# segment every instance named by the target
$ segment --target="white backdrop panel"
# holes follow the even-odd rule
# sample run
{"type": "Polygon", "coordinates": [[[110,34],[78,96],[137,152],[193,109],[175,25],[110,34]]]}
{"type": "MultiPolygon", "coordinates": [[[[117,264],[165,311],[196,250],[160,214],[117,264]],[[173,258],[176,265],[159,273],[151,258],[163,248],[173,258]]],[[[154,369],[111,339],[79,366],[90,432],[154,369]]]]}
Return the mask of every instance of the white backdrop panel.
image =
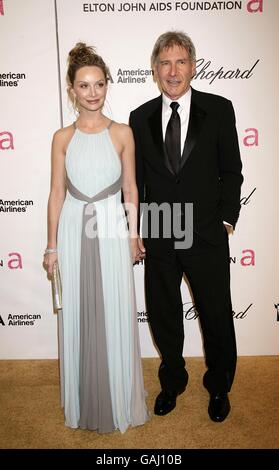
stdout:
{"type": "MultiPolygon", "coordinates": [[[[278,117],[279,95],[277,91],[278,61],[274,60],[273,48],[278,44],[279,1],[275,0],[257,1],[193,2],[86,2],[82,0],[57,0],[59,46],[63,115],[63,124],[67,125],[76,119],[67,100],[65,77],[67,53],[79,40],[95,46],[110,67],[113,82],[110,86],[105,112],[110,118],[127,123],[130,111],[145,101],[159,95],[150,73],[150,55],[155,40],[161,33],[171,29],[181,29],[191,36],[196,46],[198,62],[197,75],[192,84],[194,88],[228,97],[234,104],[245,178],[242,190],[242,210],[235,234],[230,238],[233,306],[239,355],[279,354],[278,332],[279,326],[275,305],[279,304],[278,285],[278,267],[279,261],[277,235],[279,227],[277,202],[279,198],[277,179],[279,163],[275,149],[278,130],[278,117]]],[[[4,14],[0,10],[1,58],[0,74],[11,72],[26,73],[26,78],[19,81],[18,87],[0,87],[1,108],[0,139],[1,199],[6,200],[31,200],[35,203],[27,208],[26,213],[0,213],[2,231],[0,261],[1,288],[0,333],[0,358],[32,358],[57,357],[56,318],[52,313],[50,287],[41,266],[41,256],[46,240],[46,207],[49,188],[49,159],[51,135],[60,125],[54,0],[3,0],[4,14]],[[26,314],[41,315],[33,326],[8,326],[8,314],[26,314]],[[22,254],[23,269],[9,269],[8,264],[12,251],[22,254]],[[14,149],[1,150],[1,139],[8,136],[3,131],[10,131],[14,139],[14,149]]],[[[185,321],[185,356],[202,355],[202,341],[191,297],[184,281],[182,287],[185,321]]],[[[152,342],[146,318],[143,283],[143,266],[134,268],[135,275],[142,353],[145,357],[157,355],[152,342]]]]}
{"type": "MultiPolygon", "coordinates": [[[[17,207],[12,205],[5,205],[3,201],[30,201],[30,205],[18,206],[27,210],[23,212],[0,212],[1,219],[0,284],[1,293],[0,322],[0,359],[57,357],[56,317],[53,313],[50,292],[50,286],[42,266],[42,254],[46,245],[46,207],[49,188],[50,162],[50,142],[52,133],[59,125],[59,110],[54,6],[54,2],[42,0],[9,0],[3,2],[4,15],[0,16],[0,55],[1,59],[0,74],[24,74],[25,78],[18,81],[18,86],[3,86],[3,81],[0,90],[1,113],[0,132],[10,132],[13,137],[14,149],[0,149],[0,208],[17,207]]],[[[0,136],[0,141],[8,134],[0,136]]]]}
{"type": "MultiPolygon", "coordinates": [[[[236,111],[240,145],[243,159],[245,181],[243,187],[243,208],[237,229],[231,240],[233,305],[239,354],[278,354],[278,327],[274,305],[278,296],[278,275],[272,269],[267,247],[273,247],[275,262],[279,260],[275,242],[276,228],[268,230],[270,221],[277,226],[276,207],[271,201],[278,198],[278,189],[274,180],[278,164],[273,155],[270,146],[274,137],[274,120],[269,109],[278,95],[276,91],[274,67],[279,67],[274,61],[269,45],[278,41],[275,25],[279,10],[277,2],[216,2],[228,5],[228,9],[190,10],[197,3],[209,4],[213,7],[214,2],[106,2],[86,3],[82,1],[73,1],[58,0],[60,50],[62,77],[66,75],[66,56],[77,41],[84,41],[90,45],[94,45],[110,67],[113,80],[110,89],[106,113],[115,120],[128,122],[129,112],[143,102],[159,94],[151,75],[145,75],[143,83],[130,83],[137,70],[150,70],[150,56],[153,45],[159,34],[170,29],[181,29],[188,33],[196,44],[198,63],[197,76],[191,84],[197,89],[223,95],[232,100],[236,111]],[[149,11],[154,5],[161,5],[162,11],[149,11]],[[274,72],[269,81],[265,73],[272,68],[274,72]],[[255,261],[247,259],[241,261],[242,257],[252,255],[255,261]],[[255,142],[255,132],[259,134],[257,146],[255,142]],[[123,72],[128,81],[122,83],[123,72]],[[235,9],[230,9],[232,4],[236,5],[235,9]],[[249,12],[248,8],[259,11],[249,12]],[[254,193],[246,200],[254,188],[254,193]],[[221,69],[219,75],[213,76],[221,69]]],[[[202,345],[198,321],[186,312],[191,306],[191,298],[184,282],[182,290],[185,313],[185,355],[202,355],[202,345]]],[[[156,355],[150,336],[147,322],[142,321],[145,311],[142,267],[136,267],[135,271],[142,350],[143,356],[156,355]]],[[[67,102],[65,80],[62,80],[64,124],[68,124],[75,119],[67,102]]]]}

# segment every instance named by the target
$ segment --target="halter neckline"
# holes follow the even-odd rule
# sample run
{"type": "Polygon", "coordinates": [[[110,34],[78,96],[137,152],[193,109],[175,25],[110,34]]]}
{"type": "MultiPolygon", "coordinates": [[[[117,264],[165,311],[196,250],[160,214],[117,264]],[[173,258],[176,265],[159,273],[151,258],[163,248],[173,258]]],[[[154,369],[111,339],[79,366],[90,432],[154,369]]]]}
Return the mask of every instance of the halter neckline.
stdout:
{"type": "Polygon", "coordinates": [[[110,120],[109,124],[102,130],[98,132],[87,132],[83,131],[77,127],[76,122],[76,121],[73,122],[73,126],[75,130],[77,130],[82,133],[84,134],[91,135],[97,135],[102,133],[107,130],[109,130],[112,125],[114,121],[112,120],[110,120]]]}

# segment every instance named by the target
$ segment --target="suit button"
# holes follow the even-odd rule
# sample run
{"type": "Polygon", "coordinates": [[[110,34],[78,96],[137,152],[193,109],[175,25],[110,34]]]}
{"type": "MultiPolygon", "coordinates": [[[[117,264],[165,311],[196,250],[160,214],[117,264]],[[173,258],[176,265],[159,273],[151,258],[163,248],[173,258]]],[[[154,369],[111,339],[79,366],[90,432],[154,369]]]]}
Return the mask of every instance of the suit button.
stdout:
{"type": "Polygon", "coordinates": [[[175,184],[180,184],[180,179],[178,178],[176,178],[175,182],[177,183],[175,184]]]}

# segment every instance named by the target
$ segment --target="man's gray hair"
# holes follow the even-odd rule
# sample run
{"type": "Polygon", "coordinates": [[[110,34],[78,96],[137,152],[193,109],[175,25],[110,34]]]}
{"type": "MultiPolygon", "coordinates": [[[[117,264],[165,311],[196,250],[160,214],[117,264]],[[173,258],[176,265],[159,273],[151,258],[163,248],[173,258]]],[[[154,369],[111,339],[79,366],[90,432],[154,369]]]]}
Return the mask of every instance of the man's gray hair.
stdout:
{"type": "Polygon", "coordinates": [[[154,46],[151,57],[151,63],[152,69],[157,61],[160,54],[164,48],[169,48],[175,45],[179,46],[186,49],[189,55],[190,62],[196,62],[196,54],[195,47],[190,37],[181,31],[169,31],[159,36],[154,46]]]}

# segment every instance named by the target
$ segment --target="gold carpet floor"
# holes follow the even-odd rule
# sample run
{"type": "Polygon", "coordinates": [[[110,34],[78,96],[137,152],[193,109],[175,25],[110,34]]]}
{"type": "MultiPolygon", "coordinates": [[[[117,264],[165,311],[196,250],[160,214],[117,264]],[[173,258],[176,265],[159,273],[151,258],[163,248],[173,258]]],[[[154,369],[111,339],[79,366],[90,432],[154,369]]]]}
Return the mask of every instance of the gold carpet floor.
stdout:
{"type": "MultiPolygon", "coordinates": [[[[143,426],[128,429],[123,435],[118,431],[102,436],[96,432],[70,429],[64,426],[63,411],[60,407],[58,360],[0,360],[0,449],[279,449],[279,356],[262,356],[260,357],[239,357],[235,381],[230,396],[232,411],[223,423],[215,423],[210,420],[207,413],[208,401],[208,394],[202,385],[202,377],[205,370],[203,358],[187,358],[187,367],[189,374],[189,383],[185,393],[178,397],[176,409],[164,417],[152,415],[150,421],[143,426]]],[[[144,376],[148,407],[152,413],[154,401],[160,389],[157,374],[159,359],[143,359],[144,376]]]]}

